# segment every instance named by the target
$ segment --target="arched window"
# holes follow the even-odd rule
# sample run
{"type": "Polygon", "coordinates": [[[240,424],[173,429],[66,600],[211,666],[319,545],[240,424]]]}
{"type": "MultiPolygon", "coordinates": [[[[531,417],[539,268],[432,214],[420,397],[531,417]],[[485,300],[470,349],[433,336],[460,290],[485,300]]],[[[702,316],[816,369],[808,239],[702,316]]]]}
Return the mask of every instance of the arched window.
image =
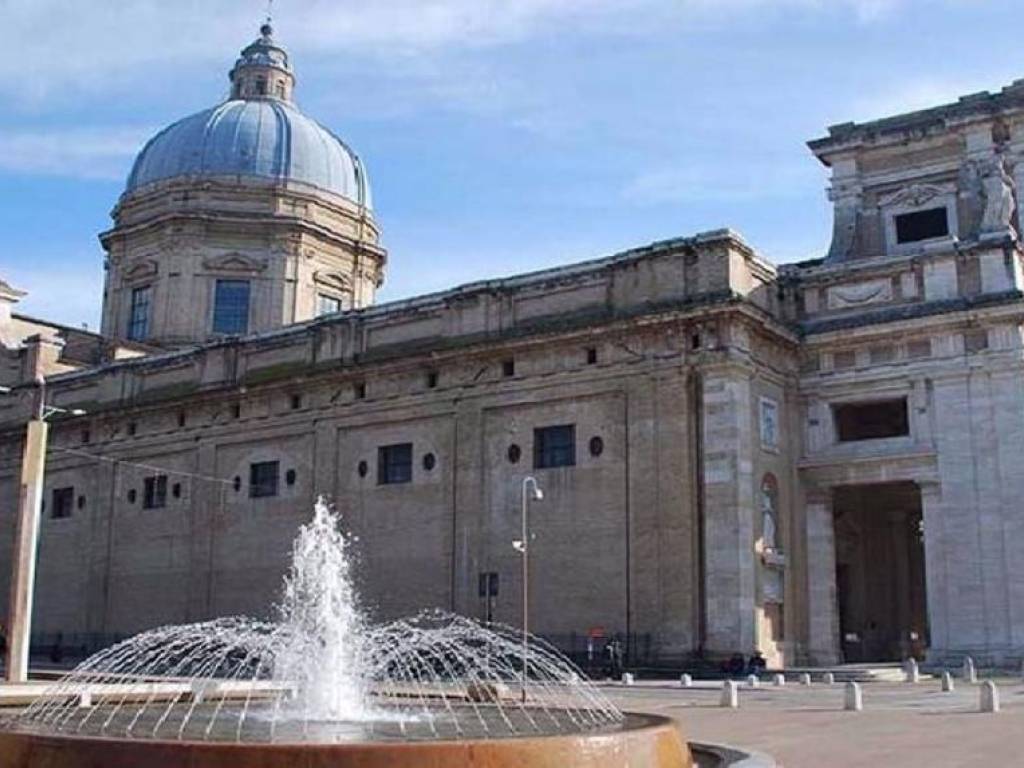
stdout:
{"type": "Polygon", "coordinates": [[[761,486],[762,542],[765,551],[778,551],[782,548],[779,546],[778,481],[773,474],[769,473],[764,476],[761,486]]]}

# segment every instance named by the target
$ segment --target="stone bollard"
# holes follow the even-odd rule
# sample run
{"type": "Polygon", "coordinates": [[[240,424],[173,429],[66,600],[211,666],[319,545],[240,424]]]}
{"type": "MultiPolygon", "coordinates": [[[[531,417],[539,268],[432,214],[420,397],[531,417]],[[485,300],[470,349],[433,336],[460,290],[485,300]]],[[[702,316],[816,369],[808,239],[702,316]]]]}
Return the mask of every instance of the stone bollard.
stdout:
{"type": "Polygon", "coordinates": [[[776,687],[780,687],[785,685],[785,678],[784,674],[778,673],[773,676],[773,683],[776,687]]]}
{"type": "Polygon", "coordinates": [[[943,671],[941,678],[941,691],[947,693],[952,693],[955,689],[954,681],[952,675],[947,671],[943,671]]]}
{"type": "Polygon", "coordinates": [[[634,685],[635,680],[633,673],[623,673],[621,677],[621,681],[623,685],[630,686],[634,685]]]}
{"type": "Polygon", "coordinates": [[[759,686],[760,681],[757,675],[752,674],[747,677],[747,681],[748,687],[755,688],[759,686]]]}
{"type": "Polygon", "coordinates": [[[980,688],[980,711],[984,713],[996,713],[1000,711],[1000,702],[999,691],[994,682],[988,680],[983,682],[980,688]]]}
{"type": "Polygon", "coordinates": [[[851,681],[846,684],[844,695],[844,709],[848,711],[863,711],[863,705],[862,689],[859,683],[851,681]]]}
{"type": "Polygon", "coordinates": [[[799,680],[800,684],[804,686],[810,686],[812,683],[811,675],[808,673],[801,673],[799,680]]]}
{"type": "Polygon", "coordinates": [[[978,682],[976,668],[972,657],[966,656],[963,662],[962,678],[969,683],[973,684],[978,682]]]}
{"type": "Polygon", "coordinates": [[[826,672],[823,676],[823,683],[827,685],[832,685],[835,681],[834,674],[831,672],[826,672]]]}
{"type": "Polygon", "coordinates": [[[679,680],[681,687],[688,688],[692,686],[692,679],[690,675],[685,673],[681,675],[679,680]]]}
{"type": "Polygon", "coordinates": [[[913,657],[907,659],[905,666],[905,682],[913,684],[920,682],[920,675],[918,663],[913,657]]]}
{"type": "Polygon", "coordinates": [[[735,682],[731,680],[727,680],[723,683],[720,701],[720,707],[736,709],[739,705],[739,699],[738,688],[735,682]]]}

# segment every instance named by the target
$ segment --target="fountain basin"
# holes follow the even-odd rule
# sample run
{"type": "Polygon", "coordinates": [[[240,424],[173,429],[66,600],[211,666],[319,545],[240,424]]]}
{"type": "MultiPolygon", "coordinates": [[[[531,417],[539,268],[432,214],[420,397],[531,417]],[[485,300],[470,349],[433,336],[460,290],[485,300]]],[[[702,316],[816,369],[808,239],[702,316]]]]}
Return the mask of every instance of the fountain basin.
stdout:
{"type": "Polygon", "coordinates": [[[491,739],[325,743],[262,743],[158,740],[67,735],[13,730],[0,733],[0,768],[293,768],[465,768],[620,768],[627,765],[649,768],[690,768],[693,764],[688,745],[681,739],[676,723],[664,717],[628,713],[623,723],[613,728],[542,736],[522,736],[491,739]]]}

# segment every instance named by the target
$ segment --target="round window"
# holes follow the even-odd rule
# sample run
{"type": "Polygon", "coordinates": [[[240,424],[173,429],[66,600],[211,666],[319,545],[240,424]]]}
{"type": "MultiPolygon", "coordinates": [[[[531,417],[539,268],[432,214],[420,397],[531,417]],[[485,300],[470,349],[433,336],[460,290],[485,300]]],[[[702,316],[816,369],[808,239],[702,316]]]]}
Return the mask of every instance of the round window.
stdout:
{"type": "Polygon", "coordinates": [[[436,463],[436,459],[433,453],[426,453],[423,458],[423,467],[426,471],[430,471],[434,468],[436,463]]]}
{"type": "Polygon", "coordinates": [[[511,444],[508,449],[508,453],[507,453],[509,462],[514,464],[518,463],[521,457],[521,448],[516,444],[511,444]]]}
{"type": "Polygon", "coordinates": [[[592,456],[597,457],[603,453],[604,448],[603,439],[599,436],[593,436],[589,442],[589,451],[592,456]]]}

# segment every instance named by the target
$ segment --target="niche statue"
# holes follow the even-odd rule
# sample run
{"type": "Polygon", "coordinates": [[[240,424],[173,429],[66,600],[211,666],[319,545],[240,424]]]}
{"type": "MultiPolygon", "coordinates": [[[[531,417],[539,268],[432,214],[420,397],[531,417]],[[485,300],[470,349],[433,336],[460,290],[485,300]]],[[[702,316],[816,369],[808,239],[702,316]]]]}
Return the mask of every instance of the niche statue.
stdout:
{"type": "Polygon", "coordinates": [[[1009,230],[1014,207],[1014,183],[1007,171],[1003,160],[997,158],[984,166],[981,178],[982,191],[985,202],[985,207],[980,229],[982,234],[991,233],[1001,233],[1009,230]]]}

